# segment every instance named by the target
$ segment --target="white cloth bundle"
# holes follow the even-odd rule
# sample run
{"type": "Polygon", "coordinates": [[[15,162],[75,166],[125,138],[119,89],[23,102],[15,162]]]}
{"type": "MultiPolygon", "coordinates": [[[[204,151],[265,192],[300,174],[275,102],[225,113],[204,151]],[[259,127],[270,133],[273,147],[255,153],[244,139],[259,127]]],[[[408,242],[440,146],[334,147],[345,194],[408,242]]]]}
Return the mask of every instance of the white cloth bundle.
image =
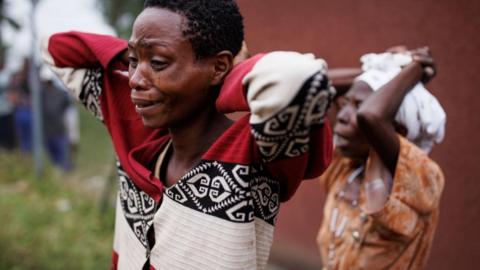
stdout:
{"type": "MultiPolygon", "coordinates": [[[[443,140],[445,132],[446,114],[442,107],[436,98],[426,89],[422,83],[417,83],[414,87],[405,97],[396,115],[395,120],[406,127],[408,131],[407,138],[418,146],[428,154],[435,143],[439,143],[443,140]]],[[[363,73],[354,80],[366,82],[375,92],[395,77],[401,71],[402,67],[408,64],[412,61],[412,57],[407,53],[386,53],[376,54],[372,53],[361,56],[362,67],[363,73]]]]}

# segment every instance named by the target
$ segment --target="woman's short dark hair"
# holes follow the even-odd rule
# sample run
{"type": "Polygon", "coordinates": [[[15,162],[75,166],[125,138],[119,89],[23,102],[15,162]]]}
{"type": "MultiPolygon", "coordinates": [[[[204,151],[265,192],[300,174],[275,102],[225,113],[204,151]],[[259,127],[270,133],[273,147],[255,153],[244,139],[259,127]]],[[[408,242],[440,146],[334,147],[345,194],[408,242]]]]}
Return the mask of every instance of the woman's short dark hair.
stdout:
{"type": "Polygon", "coordinates": [[[230,51],[234,56],[240,51],[244,37],[243,26],[243,20],[235,0],[146,0],[144,3],[144,8],[156,7],[166,9],[184,16],[187,20],[186,24],[183,28],[183,34],[190,42],[197,59],[213,56],[224,50],[230,51]]]}

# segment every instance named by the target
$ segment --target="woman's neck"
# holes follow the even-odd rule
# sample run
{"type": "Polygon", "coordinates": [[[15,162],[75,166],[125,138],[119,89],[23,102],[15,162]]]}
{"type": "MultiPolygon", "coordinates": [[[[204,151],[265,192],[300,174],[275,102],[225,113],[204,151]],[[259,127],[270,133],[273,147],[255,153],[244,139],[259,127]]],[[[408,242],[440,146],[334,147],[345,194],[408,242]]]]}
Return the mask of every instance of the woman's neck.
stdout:
{"type": "Polygon", "coordinates": [[[190,121],[169,129],[172,140],[173,152],[171,158],[182,164],[192,166],[200,161],[201,157],[210,147],[221,134],[232,125],[233,122],[220,113],[213,109],[213,110],[203,112],[190,121]]]}

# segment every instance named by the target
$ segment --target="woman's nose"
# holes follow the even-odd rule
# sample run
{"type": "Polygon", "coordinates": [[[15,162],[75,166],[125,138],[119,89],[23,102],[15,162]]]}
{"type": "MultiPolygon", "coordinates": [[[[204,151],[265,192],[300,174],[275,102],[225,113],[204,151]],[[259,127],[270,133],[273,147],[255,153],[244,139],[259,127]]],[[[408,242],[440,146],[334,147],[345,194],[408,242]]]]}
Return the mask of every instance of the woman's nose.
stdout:
{"type": "Polygon", "coordinates": [[[346,105],[341,108],[337,115],[337,121],[338,121],[343,124],[348,124],[352,118],[352,117],[354,114],[355,113],[353,107],[349,105],[346,105]]]}
{"type": "Polygon", "coordinates": [[[149,84],[147,79],[145,75],[145,71],[143,71],[139,66],[135,69],[130,71],[129,74],[129,85],[132,89],[141,90],[146,90],[149,88],[149,84]]]}

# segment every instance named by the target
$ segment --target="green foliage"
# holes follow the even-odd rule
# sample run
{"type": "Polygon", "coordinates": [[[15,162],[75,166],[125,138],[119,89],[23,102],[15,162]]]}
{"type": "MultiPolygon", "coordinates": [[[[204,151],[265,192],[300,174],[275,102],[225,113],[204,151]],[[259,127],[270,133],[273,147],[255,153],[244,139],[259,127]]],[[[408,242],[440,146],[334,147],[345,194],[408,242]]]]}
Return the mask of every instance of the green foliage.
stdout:
{"type": "Polygon", "coordinates": [[[125,38],[129,37],[134,18],[140,13],[143,7],[143,1],[119,0],[101,0],[102,7],[105,14],[109,23],[116,29],[119,36],[125,38]]]}
{"type": "Polygon", "coordinates": [[[108,171],[111,165],[114,161],[114,154],[110,139],[105,127],[101,122],[97,120],[88,112],[84,108],[79,106],[78,110],[79,112],[81,136],[81,142],[78,151],[78,155],[75,162],[78,167],[78,169],[76,173],[85,176],[98,174],[99,171],[108,171]]]}
{"type": "Polygon", "coordinates": [[[112,208],[108,213],[100,213],[96,203],[83,194],[77,192],[70,185],[47,179],[36,181],[21,180],[13,185],[3,186],[0,198],[0,215],[4,218],[0,231],[0,269],[90,269],[107,268],[109,264],[112,246],[113,212],[112,208]]]}
{"type": "MultiPolygon", "coordinates": [[[[82,141],[79,151],[76,171],[66,174],[48,166],[41,180],[37,180],[33,174],[33,163],[30,157],[19,154],[0,154],[0,214],[2,221],[0,228],[0,269],[107,269],[110,264],[113,240],[114,212],[111,199],[107,207],[101,208],[101,197],[105,194],[104,190],[113,160],[113,154],[108,137],[101,124],[81,110],[82,141]]],[[[115,185],[108,193],[116,193],[115,185]]]]}

